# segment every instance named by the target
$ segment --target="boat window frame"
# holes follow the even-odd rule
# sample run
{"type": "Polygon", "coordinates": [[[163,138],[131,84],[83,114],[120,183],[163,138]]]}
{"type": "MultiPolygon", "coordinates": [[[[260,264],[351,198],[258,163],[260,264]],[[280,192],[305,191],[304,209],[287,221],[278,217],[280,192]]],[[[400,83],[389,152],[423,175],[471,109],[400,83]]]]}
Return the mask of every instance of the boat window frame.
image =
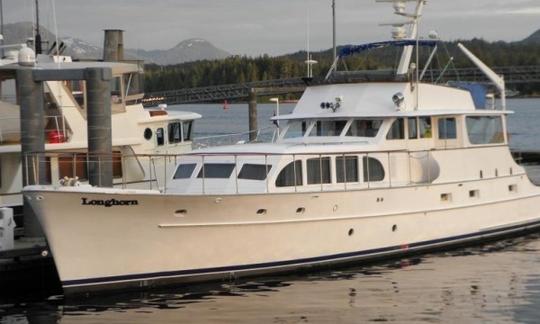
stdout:
{"type": "Polygon", "coordinates": [[[271,164],[251,163],[244,163],[239,171],[237,176],[238,180],[257,181],[266,181],[270,172],[272,169],[273,165],[271,164]],[[250,178],[242,177],[242,175],[244,171],[246,166],[255,166],[265,168],[262,170],[266,172],[263,173],[264,177],[254,178],[250,178]]]}
{"type": "Polygon", "coordinates": [[[307,158],[305,161],[306,165],[306,179],[307,185],[321,185],[332,184],[332,160],[330,156],[322,156],[318,157],[307,158]],[[312,173],[310,172],[311,168],[309,167],[315,163],[316,172],[312,173]],[[310,175],[315,176],[310,179],[310,175]]]}
{"type": "Polygon", "coordinates": [[[178,120],[173,120],[175,121],[170,121],[167,126],[167,130],[168,144],[177,144],[183,142],[182,126],[182,122],[178,120]],[[174,132],[177,128],[179,137],[177,138],[174,137],[174,132]]]}
{"type": "Polygon", "coordinates": [[[360,118],[356,117],[358,118],[353,118],[349,120],[349,123],[344,130],[342,134],[342,136],[346,137],[355,138],[376,138],[379,136],[382,126],[383,128],[384,123],[384,119],[382,118],[360,118]],[[349,135],[349,132],[353,129],[353,125],[356,125],[354,124],[361,121],[368,121],[373,123],[376,122],[380,122],[380,124],[377,129],[371,128],[366,129],[369,130],[375,130],[375,134],[372,136],[367,136],[349,135]]]}
{"type": "Polygon", "coordinates": [[[456,116],[443,116],[445,117],[441,117],[437,118],[437,135],[439,140],[447,141],[450,140],[457,140],[458,138],[458,120],[456,116]],[[448,130],[446,122],[449,120],[453,120],[453,132],[453,137],[449,137],[448,134],[448,130]],[[443,129],[441,127],[441,122],[443,122],[444,126],[444,133],[442,133],[443,129]]]}
{"type": "Polygon", "coordinates": [[[173,180],[191,179],[193,176],[198,166],[198,163],[194,162],[190,162],[190,163],[179,163],[173,175],[173,180]],[[183,166],[190,166],[190,168],[192,168],[189,176],[185,177],[179,177],[178,174],[180,172],[180,168],[183,166]]]}
{"type": "Polygon", "coordinates": [[[507,141],[505,134],[505,123],[504,119],[502,115],[487,115],[477,116],[465,115],[465,129],[469,145],[476,146],[488,146],[505,144],[507,141]],[[476,143],[471,141],[469,120],[474,119],[480,119],[482,118],[499,119],[500,131],[498,134],[496,132],[492,137],[501,139],[497,141],[493,141],[482,143],[476,143]]]}
{"type": "Polygon", "coordinates": [[[306,134],[310,133],[312,128],[313,122],[313,120],[309,119],[287,119],[287,124],[281,132],[280,137],[281,140],[303,138],[307,135],[306,134]],[[295,122],[300,122],[300,123],[304,122],[306,126],[305,127],[301,136],[290,137],[286,137],[289,132],[291,126],[292,125],[290,124],[295,122]]]}
{"type": "MultiPolygon", "coordinates": [[[[307,130],[304,136],[305,137],[339,137],[343,136],[346,130],[348,130],[348,126],[350,126],[350,118],[324,118],[320,119],[313,119],[312,122],[309,132],[307,130]],[[324,123],[325,122],[344,122],[344,124],[340,131],[338,135],[320,135],[318,134],[312,135],[312,131],[316,130],[317,125],[324,123]]],[[[319,129],[317,129],[317,133],[319,133],[319,129]]]]}
{"type": "Polygon", "coordinates": [[[398,118],[393,119],[389,128],[386,134],[386,140],[389,141],[395,141],[404,140],[406,139],[405,135],[405,118],[401,117],[396,117],[398,118]],[[401,122],[401,133],[399,137],[400,138],[389,138],[393,131],[394,127],[398,122],[401,122]]]}
{"type": "Polygon", "coordinates": [[[293,161],[291,161],[279,170],[275,179],[274,184],[276,188],[283,188],[298,187],[303,186],[304,181],[303,178],[303,159],[296,159],[293,161]],[[287,183],[282,185],[278,184],[278,181],[280,181],[280,177],[287,168],[292,168],[293,172],[293,179],[292,184],[287,183]],[[297,179],[294,179],[295,175],[297,179]]]}
{"type": "Polygon", "coordinates": [[[164,127],[160,127],[156,128],[155,132],[154,132],[156,136],[156,146],[164,146],[165,144],[166,134],[165,136],[165,131],[164,127]]]}
{"type": "Polygon", "coordinates": [[[205,162],[200,165],[199,171],[196,178],[200,179],[209,180],[207,179],[222,180],[226,180],[230,179],[236,167],[236,163],[220,162],[205,162]],[[229,168],[227,177],[221,176],[212,175],[211,173],[209,176],[208,170],[209,172],[208,166],[212,166],[213,167],[218,166],[222,167],[226,166],[229,168]]]}

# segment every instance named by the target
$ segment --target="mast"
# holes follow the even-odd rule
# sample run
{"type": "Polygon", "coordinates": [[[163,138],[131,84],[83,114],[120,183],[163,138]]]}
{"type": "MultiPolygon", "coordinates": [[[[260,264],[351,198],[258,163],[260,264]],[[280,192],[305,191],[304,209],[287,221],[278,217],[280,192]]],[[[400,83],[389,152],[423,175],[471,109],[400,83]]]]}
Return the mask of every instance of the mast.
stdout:
{"type": "Polygon", "coordinates": [[[335,4],[335,0],[332,0],[332,8],[333,26],[333,61],[335,61],[337,57],[336,38],[336,23],[335,4]]]}
{"type": "MultiPolygon", "coordinates": [[[[410,30],[410,34],[408,36],[409,39],[418,39],[418,22],[421,17],[425,1],[426,0],[417,0],[417,4],[415,14],[411,15],[396,11],[396,14],[410,18],[412,18],[410,30]]],[[[405,46],[403,51],[397,71],[397,75],[403,75],[408,73],[411,60],[413,52],[413,46],[405,46]]]]}
{"type": "MultiPolygon", "coordinates": [[[[2,36],[0,40],[0,45],[4,45],[4,26],[3,7],[3,0],[0,0],[0,35],[2,36]]],[[[4,49],[2,46],[0,53],[0,59],[4,57],[4,49]]]]}
{"type": "Polygon", "coordinates": [[[35,42],[34,47],[35,45],[35,51],[36,55],[38,54],[42,54],[42,42],[40,32],[39,10],[39,0],[35,0],[36,20],[36,29],[35,42]]]}

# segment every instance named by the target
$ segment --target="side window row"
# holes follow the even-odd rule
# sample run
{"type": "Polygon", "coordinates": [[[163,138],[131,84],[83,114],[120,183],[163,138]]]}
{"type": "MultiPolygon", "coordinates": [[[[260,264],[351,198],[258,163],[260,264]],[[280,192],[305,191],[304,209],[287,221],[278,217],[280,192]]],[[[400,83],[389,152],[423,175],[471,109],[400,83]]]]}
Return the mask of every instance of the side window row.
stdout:
{"type": "MultiPolygon", "coordinates": [[[[306,160],[307,173],[307,185],[320,184],[328,184],[332,183],[331,157],[322,157],[320,158],[312,158],[306,160]]],[[[360,181],[359,174],[359,156],[335,157],[335,183],[356,183],[360,181]]],[[[277,187],[303,186],[303,165],[302,160],[297,160],[285,166],[280,172],[275,183],[277,187]]],[[[205,163],[196,174],[196,178],[215,179],[229,179],[231,176],[235,167],[235,163],[205,163]]],[[[379,182],[384,180],[385,176],[385,171],[383,165],[378,159],[364,156],[362,159],[363,182],[379,182]]],[[[272,168],[272,165],[244,163],[238,174],[238,179],[249,180],[266,180],[268,174],[272,168]]],[[[197,165],[196,163],[185,163],[178,166],[174,175],[174,179],[185,179],[192,178],[197,165]]]]}
{"type": "MultiPolygon", "coordinates": [[[[307,175],[307,185],[320,184],[328,184],[332,183],[331,157],[328,157],[306,159],[307,175]]],[[[335,183],[352,183],[359,182],[359,156],[335,157],[335,183]]],[[[297,160],[286,165],[279,174],[276,180],[276,187],[303,186],[303,168],[301,160],[297,160]]],[[[379,160],[371,157],[362,157],[363,182],[379,182],[384,180],[385,176],[384,168],[379,160]]]]}
{"type": "MultiPolygon", "coordinates": [[[[192,136],[192,121],[187,121],[182,123],[180,122],[174,122],[169,124],[167,128],[168,138],[168,143],[171,144],[179,143],[183,141],[190,141],[192,136]]],[[[155,129],[156,141],[157,145],[161,146],[165,144],[165,131],[163,127],[155,129]]],[[[151,140],[153,136],[153,132],[151,128],[146,128],[143,135],[146,140],[151,140]]]]}
{"type": "MultiPolygon", "coordinates": [[[[407,117],[408,135],[408,139],[428,138],[432,138],[432,132],[431,117],[407,117]]],[[[405,118],[399,118],[394,121],[387,135],[387,140],[396,140],[405,139],[405,118]]],[[[455,119],[449,118],[454,120],[454,127],[455,125],[455,119]]]]}

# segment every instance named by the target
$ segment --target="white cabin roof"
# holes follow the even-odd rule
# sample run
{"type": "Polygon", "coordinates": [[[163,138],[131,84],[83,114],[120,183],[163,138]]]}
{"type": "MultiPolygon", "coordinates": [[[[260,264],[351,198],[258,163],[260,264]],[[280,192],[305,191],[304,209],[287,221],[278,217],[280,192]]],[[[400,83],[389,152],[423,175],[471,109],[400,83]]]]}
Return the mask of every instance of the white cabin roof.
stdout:
{"type": "MultiPolygon", "coordinates": [[[[419,83],[418,106],[416,103],[417,99],[416,90],[412,89],[409,82],[377,82],[374,83],[337,84],[308,87],[292,113],[272,118],[281,120],[288,119],[338,118],[363,117],[383,117],[429,115],[438,115],[472,113],[477,113],[471,94],[465,90],[445,86],[419,83]],[[335,112],[331,109],[321,109],[321,103],[335,103],[337,98],[341,99],[340,106],[335,112]],[[403,93],[404,101],[399,111],[391,98],[398,93],[403,93]]],[[[488,112],[492,114],[493,110],[488,112]]]]}

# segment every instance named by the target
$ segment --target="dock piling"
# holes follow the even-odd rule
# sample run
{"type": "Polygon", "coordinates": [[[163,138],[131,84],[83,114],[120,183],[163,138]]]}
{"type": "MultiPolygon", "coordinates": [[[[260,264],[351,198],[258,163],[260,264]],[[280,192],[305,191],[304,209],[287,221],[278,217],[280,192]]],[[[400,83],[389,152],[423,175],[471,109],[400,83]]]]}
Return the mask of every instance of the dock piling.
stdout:
{"type": "Polygon", "coordinates": [[[256,140],[257,138],[257,131],[258,127],[257,122],[257,94],[255,89],[250,89],[249,96],[248,108],[249,120],[249,138],[250,142],[256,140]]]}
{"type": "Polygon", "coordinates": [[[88,163],[89,181],[92,186],[109,187],[113,187],[112,148],[111,109],[111,90],[112,70],[103,68],[87,68],[85,72],[85,77],[87,84],[87,121],[88,143],[88,163]]]}
{"type": "MultiPolygon", "coordinates": [[[[19,69],[17,72],[17,85],[19,97],[20,111],[21,147],[22,174],[23,186],[39,184],[45,184],[46,180],[45,163],[45,158],[43,153],[45,150],[44,122],[45,118],[44,107],[43,82],[34,80],[33,69],[19,69]]],[[[28,237],[39,237],[43,235],[40,224],[35,214],[23,196],[23,211],[25,215],[24,221],[25,235],[28,237]]]]}

